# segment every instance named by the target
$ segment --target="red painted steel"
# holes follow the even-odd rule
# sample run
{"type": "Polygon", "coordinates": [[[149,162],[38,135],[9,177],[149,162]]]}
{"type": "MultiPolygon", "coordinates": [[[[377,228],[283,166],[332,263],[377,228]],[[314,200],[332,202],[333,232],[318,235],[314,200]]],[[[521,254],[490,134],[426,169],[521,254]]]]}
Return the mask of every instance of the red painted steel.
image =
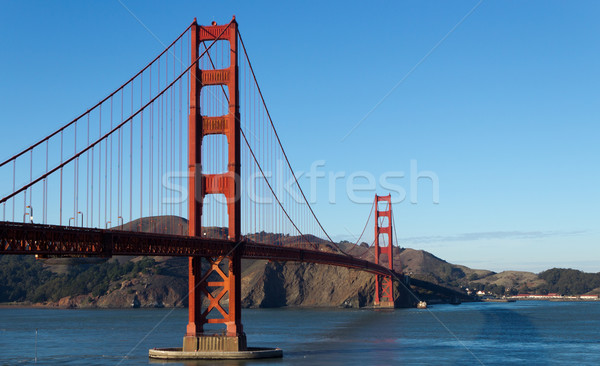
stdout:
{"type": "Polygon", "coordinates": [[[222,323],[226,325],[227,336],[244,336],[241,320],[241,251],[243,247],[241,241],[241,203],[239,199],[239,179],[241,171],[240,146],[240,126],[237,53],[237,24],[234,18],[228,25],[198,26],[195,22],[192,26],[192,63],[198,58],[200,43],[204,41],[226,40],[230,44],[230,67],[219,70],[201,70],[197,64],[191,70],[189,129],[189,215],[190,219],[189,235],[197,237],[201,234],[202,203],[206,194],[222,194],[226,197],[228,217],[228,240],[236,245],[228,246],[229,251],[217,257],[204,257],[209,264],[206,272],[201,269],[202,258],[194,257],[189,258],[189,289],[190,293],[189,312],[189,322],[187,327],[186,336],[200,336],[203,332],[203,325],[207,323],[222,323]],[[201,150],[203,136],[211,134],[224,134],[228,139],[228,161],[227,172],[222,174],[201,174],[202,161],[201,150]],[[227,86],[229,93],[229,106],[227,116],[203,117],[200,108],[200,97],[203,86],[216,85],[227,86]],[[227,309],[219,302],[226,294],[229,299],[227,309]],[[203,311],[201,306],[203,297],[208,298],[209,306],[203,311]],[[214,308],[220,314],[220,318],[208,318],[214,308]],[[212,296],[215,288],[219,288],[217,297],[212,296]],[[222,265],[226,265],[228,270],[222,270],[222,265]],[[222,280],[214,281],[215,277],[222,280]]]}
{"type": "MultiPolygon", "coordinates": [[[[392,225],[391,195],[383,196],[375,195],[375,264],[381,264],[381,255],[384,254],[387,256],[387,267],[393,272],[393,256],[392,225]],[[380,239],[380,235],[387,235],[387,246],[381,246],[380,239]],[[385,209],[380,207],[380,202],[386,205],[385,209]]],[[[391,273],[383,275],[377,275],[374,305],[378,306],[382,305],[387,306],[393,306],[394,301],[393,296],[393,281],[391,273]]]]}
{"type": "MultiPolygon", "coordinates": [[[[197,64],[190,69],[190,100],[188,126],[188,184],[189,196],[188,211],[189,223],[188,232],[190,237],[199,237],[201,234],[201,219],[202,205],[201,184],[202,179],[201,174],[201,132],[198,131],[197,121],[199,120],[199,107],[200,105],[198,79],[198,69],[197,64]]],[[[201,271],[201,262],[199,257],[189,257],[188,287],[189,291],[188,324],[186,330],[186,336],[195,336],[202,331],[202,313],[201,308],[202,298],[200,289],[201,271]]],[[[199,49],[198,34],[198,26],[195,19],[191,27],[191,63],[197,62],[199,49]]]]}
{"type": "MultiPolygon", "coordinates": [[[[115,255],[180,256],[187,257],[216,257],[227,256],[237,244],[228,240],[203,238],[186,236],[103,229],[24,223],[0,222],[0,255],[80,256],[99,257],[109,257],[115,255]]],[[[244,240],[243,244],[238,247],[243,258],[306,262],[339,266],[362,270],[378,275],[385,275],[390,273],[386,267],[364,260],[335,253],[265,244],[244,240]]]]}

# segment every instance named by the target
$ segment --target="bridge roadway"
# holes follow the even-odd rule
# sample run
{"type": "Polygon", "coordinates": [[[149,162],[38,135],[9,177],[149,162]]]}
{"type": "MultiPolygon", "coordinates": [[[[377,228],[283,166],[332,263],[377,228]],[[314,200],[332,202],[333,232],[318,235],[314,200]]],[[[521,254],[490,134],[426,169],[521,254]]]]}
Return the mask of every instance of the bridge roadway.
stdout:
{"type": "MultiPolygon", "coordinates": [[[[125,231],[110,229],[100,229],[66,226],[5,222],[0,221],[0,255],[8,254],[19,255],[41,255],[109,257],[115,255],[178,256],[224,256],[231,253],[236,243],[220,239],[207,239],[185,236],[125,231]]],[[[390,276],[390,270],[372,262],[342,254],[244,241],[240,243],[242,258],[263,259],[282,261],[306,262],[339,266],[366,271],[378,275],[390,276]]],[[[411,278],[409,284],[450,297],[466,300],[472,300],[465,294],[452,289],[421,280],[411,278]]],[[[402,274],[393,272],[397,279],[405,279],[402,274]]]]}
{"type": "MultiPolygon", "coordinates": [[[[96,229],[65,226],[6,222],[0,222],[0,254],[29,254],[67,256],[86,256],[109,257],[115,255],[179,256],[225,256],[232,252],[237,243],[225,240],[197,238],[185,236],[125,231],[110,229],[96,229]]],[[[247,258],[318,263],[358,269],[380,275],[390,275],[390,271],[384,267],[368,261],[341,254],[243,241],[240,245],[242,257],[247,258]]],[[[401,279],[401,274],[396,274],[401,279]]]]}

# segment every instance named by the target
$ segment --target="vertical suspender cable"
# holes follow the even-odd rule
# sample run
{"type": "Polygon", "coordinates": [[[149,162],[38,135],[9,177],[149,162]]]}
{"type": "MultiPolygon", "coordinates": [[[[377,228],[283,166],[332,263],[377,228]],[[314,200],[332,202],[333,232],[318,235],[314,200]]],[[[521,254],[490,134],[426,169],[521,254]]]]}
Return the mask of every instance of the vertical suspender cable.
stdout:
{"type": "MultiPolygon", "coordinates": [[[[102,146],[101,141],[98,145],[98,188],[97,186],[98,194],[98,228],[104,228],[101,222],[101,187],[102,189],[101,181],[101,177],[102,173],[101,169],[102,163],[101,165],[102,159],[102,146]]],[[[100,105],[99,112],[99,137],[102,136],[102,131],[101,127],[102,123],[102,108],[100,105]]]]}
{"type": "MultiPolygon", "coordinates": [[[[109,197],[108,197],[110,205],[108,206],[110,207],[109,212],[108,219],[112,222],[113,206],[113,136],[111,133],[110,138],[110,180],[109,197]]],[[[113,97],[111,97],[110,102],[111,113],[110,120],[110,129],[113,130],[113,97]]]]}
{"type": "MultiPolygon", "coordinates": [[[[185,78],[186,82],[186,94],[185,94],[189,99],[190,93],[190,78],[192,78],[188,75],[189,76],[185,78]]],[[[186,166],[186,176],[190,175],[189,174],[189,167],[187,163],[186,166]]],[[[188,100],[186,110],[189,111],[191,107],[190,103],[188,100]]],[[[190,232],[188,227],[187,235],[188,233],[188,236],[190,232]]],[[[191,38],[191,32],[190,34],[190,40],[191,38]]],[[[189,51],[188,54],[187,56],[189,56],[189,51]]],[[[189,74],[191,75],[191,71],[189,74]]],[[[188,218],[189,220],[189,216],[188,214],[188,218]]],[[[188,147],[188,145],[185,146],[188,147]]],[[[189,155],[188,158],[189,160],[189,155]]],[[[188,199],[189,201],[189,196],[188,199]]]]}
{"type": "MultiPolygon", "coordinates": [[[[154,209],[153,200],[153,194],[154,168],[154,162],[153,164],[154,156],[154,102],[150,107],[150,129],[149,135],[150,140],[149,149],[150,153],[149,164],[149,177],[150,175],[149,184],[149,206],[150,216],[153,216],[154,209]]],[[[148,97],[152,98],[152,69],[150,66],[149,88],[150,96],[148,97]]],[[[158,61],[159,69],[160,67],[160,58],[158,61]]],[[[160,82],[157,89],[160,91],[160,82]]]]}
{"type": "MultiPolygon", "coordinates": [[[[143,229],[143,109],[140,114],[140,228],[143,229]]],[[[140,80],[140,109],[143,105],[143,73],[140,80]]]]}
{"type": "MultiPolygon", "coordinates": [[[[13,193],[16,189],[16,181],[15,183],[16,175],[16,159],[14,159],[13,162],[13,193]]],[[[14,223],[15,219],[15,199],[13,199],[12,202],[12,220],[14,223]]]]}
{"type": "MultiPolygon", "coordinates": [[[[158,106],[157,108],[158,112],[157,119],[158,119],[157,126],[157,136],[158,134],[157,143],[157,151],[158,149],[157,156],[158,162],[157,173],[157,177],[159,177],[161,172],[161,163],[163,158],[162,154],[163,154],[161,149],[162,145],[161,135],[162,117],[162,95],[157,101],[158,106]]],[[[158,210],[160,216],[161,214],[161,210],[160,193],[161,189],[159,184],[157,190],[158,210]]],[[[160,61],[158,64],[158,74],[157,72],[158,80],[158,89],[160,90],[161,86],[161,82],[160,61]]]]}
{"type": "MultiPolygon", "coordinates": [[[[109,148],[108,143],[108,139],[104,139],[105,147],[105,158],[104,163],[105,161],[104,176],[104,223],[103,227],[107,227],[108,217],[108,200],[108,180],[107,182],[108,174],[108,152],[109,148]]],[[[111,112],[112,114],[112,109],[111,112]]]]}
{"type": "MultiPolygon", "coordinates": [[[[170,144],[171,148],[171,162],[170,167],[168,171],[168,176],[172,176],[172,171],[174,166],[175,158],[175,138],[174,140],[175,132],[175,85],[173,85],[171,91],[171,120],[170,124],[171,128],[171,140],[170,144]]],[[[171,219],[171,223],[170,234],[175,233],[171,231],[173,231],[175,223],[174,218],[173,195],[173,191],[171,188],[169,191],[170,200],[169,201],[169,208],[171,219]]],[[[176,74],[176,56],[175,58],[176,45],[174,48],[172,66],[173,64],[173,74],[172,79],[175,80],[176,74]]]]}
{"type": "MultiPolygon", "coordinates": [[[[122,200],[123,168],[122,163],[123,155],[122,157],[123,151],[123,128],[119,129],[118,146],[119,151],[118,154],[118,212],[118,216],[123,220],[122,200]]],[[[125,93],[121,92],[121,123],[123,120],[123,112],[124,94],[125,93]]]]}
{"type": "MultiPolygon", "coordinates": [[[[163,173],[166,155],[164,143],[165,136],[164,135],[164,125],[166,116],[165,109],[165,102],[167,97],[165,92],[158,101],[159,107],[158,142],[159,157],[158,166],[157,178],[158,184],[157,198],[158,202],[158,211],[159,215],[163,216],[162,202],[163,204],[163,188],[160,182],[160,178],[163,173]]],[[[165,80],[165,84],[169,84],[167,80],[165,80]]]]}
{"type": "Polygon", "coordinates": [[[90,206],[89,215],[85,215],[90,217],[90,227],[94,227],[94,181],[95,183],[94,174],[94,147],[92,147],[91,152],[91,165],[90,169],[91,173],[90,180],[90,194],[91,202],[90,206]]]}
{"type": "MultiPolygon", "coordinates": [[[[178,143],[179,149],[179,169],[178,177],[180,177],[182,173],[183,156],[182,151],[182,106],[183,100],[182,87],[182,83],[183,82],[179,81],[179,145],[178,143]]],[[[179,210],[179,217],[182,218],[182,202],[178,202],[179,210]]],[[[183,60],[183,47],[181,44],[180,49],[180,60],[183,60]]],[[[181,73],[184,65],[180,64],[180,71],[181,73]]],[[[184,233],[180,232],[181,236],[184,233]]]]}
{"type": "MultiPolygon", "coordinates": [[[[132,209],[133,205],[133,193],[132,189],[133,185],[133,119],[130,123],[130,142],[129,147],[130,145],[129,158],[129,194],[129,221],[133,223],[133,213],[132,209]]],[[[134,101],[133,93],[134,95],[133,86],[133,82],[131,88],[131,115],[133,115],[133,108],[134,101]]],[[[135,230],[131,226],[130,230],[135,230]]]]}
{"type": "MultiPolygon", "coordinates": [[[[90,155],[89,152],[86,156],[87,161],[86,168],[87,172],[86,173],[86,210],[85,214],[86,218],[86,227],[89,227],[89,212],[90,214],[89,205],[89,201],[90,195],[89,197],[90,179],[90,155]]],[[[90,127],[89,112],[87,115],[87,146],[89,146],[90,142],[90,127]]]]}
{"type": "MultiPolygon", "coordinates": [[[[77,159],[73,167],[74,174],[73,181],[73,209],[74,225],[77,226],[77,220],[78,222],[77,213],[77,173],[78,175],[77,168],[77,163],[78,159],[77,159]]],[[[77,127],[78,123],[74,123],[74,155],[78,154],[77,153],[77,127]]]]}
{"type": "MultiPolygon", "coordinates": [[[[29,198],[30,214],[30,220],[33,222],[33,212],[32,205],[33,197],[33,193],[32,191],[33,187],[31,187],[30,190],[29,198]]],[[[33,147],[30,151],[30,184],[33,180],[32,172],[33,170],[33,147]]]]}
{"type": "MultiPolygon", "coordinates": [[[[43,221],[45,225],[47,222],[47,212],[48,188],[48,179],[44,177],[44,188],[43,209],[43,221]]],[[[45,166],[45,170],[47,174],[48,172],[48,147],[49,143],[47,139],[46,142],[46,147],[45,166]]]]}
{"type": "MultiPolygon", "coordinates": [[[[76,191],[75,198],[75,211],[76,225],[80,225],[76,222],[78,222],[79,211],[78,210],[79,186],[79,157],[76,158],[75,165],[76,176],[75,179],[75,193],[76,191]]],[[[81,225],[83,226],[83,221],[82,219],[81,225]]]]}
{"type": "MultiPolygon", "coordinates": [[[[63,169],[61,166],[60,171],[60,196],[59,221],[59,225],[62,225],[62,213],[63,193],[63,169]]],[[[60,137],[61,143],[60,161],[62,165],[63,159],[63,131],[61,131],[61,139],[60,137]]]]}
{"type": "MultiPolygon", "coordinates": [[[[159,138],[160,150],[160,158],[158,180],[164,174],[165,164],[168,159],[168,155],[166,151],[166,143],[165,145],[166,138],[165,129],[164,127],[167,120],[167,110],[168,92],[165,92],[159,101],[160,111],[159,138]]],[[[163,187],[159,185],[160,188],[158,193],[159,205],[159,213],[162,217],[163,213],[163,187]]],[[[166,57],[164,70],[165,74],[165,85],[168,85],[168,57],[166,57]]]]}

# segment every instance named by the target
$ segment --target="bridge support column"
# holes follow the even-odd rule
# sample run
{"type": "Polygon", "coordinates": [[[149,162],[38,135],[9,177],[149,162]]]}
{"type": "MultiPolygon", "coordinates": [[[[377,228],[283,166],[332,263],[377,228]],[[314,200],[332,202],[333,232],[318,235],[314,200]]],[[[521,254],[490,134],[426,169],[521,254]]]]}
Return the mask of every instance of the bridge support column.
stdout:
{"type": "Polygon", "coordinates": [[[229,218],[227,235],[228,239],[238,244],[230,253],[221,257],[195,257],[189,259],[189,320],[183,343],[183,352],[238,352],[247,350],[246,340],[241,321],[241,209],[239,197],[240,157],[240,127],[237,52],[237,24],[235,19],[225,25],[199,26],[194,22],[191,29],[192,53],[192,63],[198,59],[200,43],[205,41],[207,46],[214,41],[228,41],[230,46],[230,66],[224,69],[203,70],[197,65],[191,69],[189,131],[189,236],[202,236],[202,201],[207,194],[223,194],[227,201],[227,210],[229,218]],[[227,171],[221,174],[202,174],[202,137],[210,134],[218,134],[225,135],[229,144],[227,171]],[[227,115],[214,117],[203,116],[200,110],[200,94],[203,86],[220,85],[228,89],[229,110],[227,115]],[[221,333],[213,334],[206,333],[204,328],[205,324],[222,324],[226,327],[221,333]]]}
{"type": "Polygon", "coordinates": [[[224,351],[228,352],[246,350],[246,338],[241,324],[240,293],[241,261],[238,252],[225,257],[196,257],[190,258],[189,290],[190,294],[189,303],[189,321],[183,343],[183,352],[189,352],[224,351]],[[225,333],[220,334],[208,334],[204,332],[204,324],[221,323],[226,325],[225,333]],[[228,296],[228,300],[224,297],[228,296]]]}
{"type": "MultiPolygon", "coordinates": [[[[391,195],[385,196],[379,196],[375,195],[375,260],[376,264],[387,265],[389,269],[393,270],[393,253],[392,230],[391,195]],[[384,261],[382,255],[387,256],[387,261],[384,261]]],[[[374,302],[374,307],[385,308],[394,308],[394,302],[393,279],[391,274],[387,276],[379,275],[376,276],[376,284],[374,302]]]]}
{"type": "Polygon", "coordinates": [[[393,280],[391,276],[384,276],[378,275],[376,282],[376,294],[374,302],[374,306],[382,308],[394,308],[393,287],[393,280]]]}

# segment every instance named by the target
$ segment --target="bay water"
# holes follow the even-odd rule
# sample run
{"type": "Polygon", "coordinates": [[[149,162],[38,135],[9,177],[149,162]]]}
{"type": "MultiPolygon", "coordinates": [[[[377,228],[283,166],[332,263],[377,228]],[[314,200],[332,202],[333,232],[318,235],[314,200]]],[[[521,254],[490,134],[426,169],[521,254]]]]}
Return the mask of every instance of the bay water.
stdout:
{"type": "MultiPolygon", "coordinates": [[[[362,309],[243,309],[243,321],[249,347],[281,347],[285,353],[283,359],[248,361],[169,362],[176,365],[475,365],[546,365],[559,364],[600,365],[600,302],[570,302],[520,301],[513,303],[469,303],[458,305],[436,305],[425,310],[411,309],[380,310],[362,309]]],[[[180,347],[187,322],[187,309],[66,310],[27,308],[0,308],[0,364],[81,365],[141,365],[163,363],[148,358],[148,348],[180,347]]]]}

